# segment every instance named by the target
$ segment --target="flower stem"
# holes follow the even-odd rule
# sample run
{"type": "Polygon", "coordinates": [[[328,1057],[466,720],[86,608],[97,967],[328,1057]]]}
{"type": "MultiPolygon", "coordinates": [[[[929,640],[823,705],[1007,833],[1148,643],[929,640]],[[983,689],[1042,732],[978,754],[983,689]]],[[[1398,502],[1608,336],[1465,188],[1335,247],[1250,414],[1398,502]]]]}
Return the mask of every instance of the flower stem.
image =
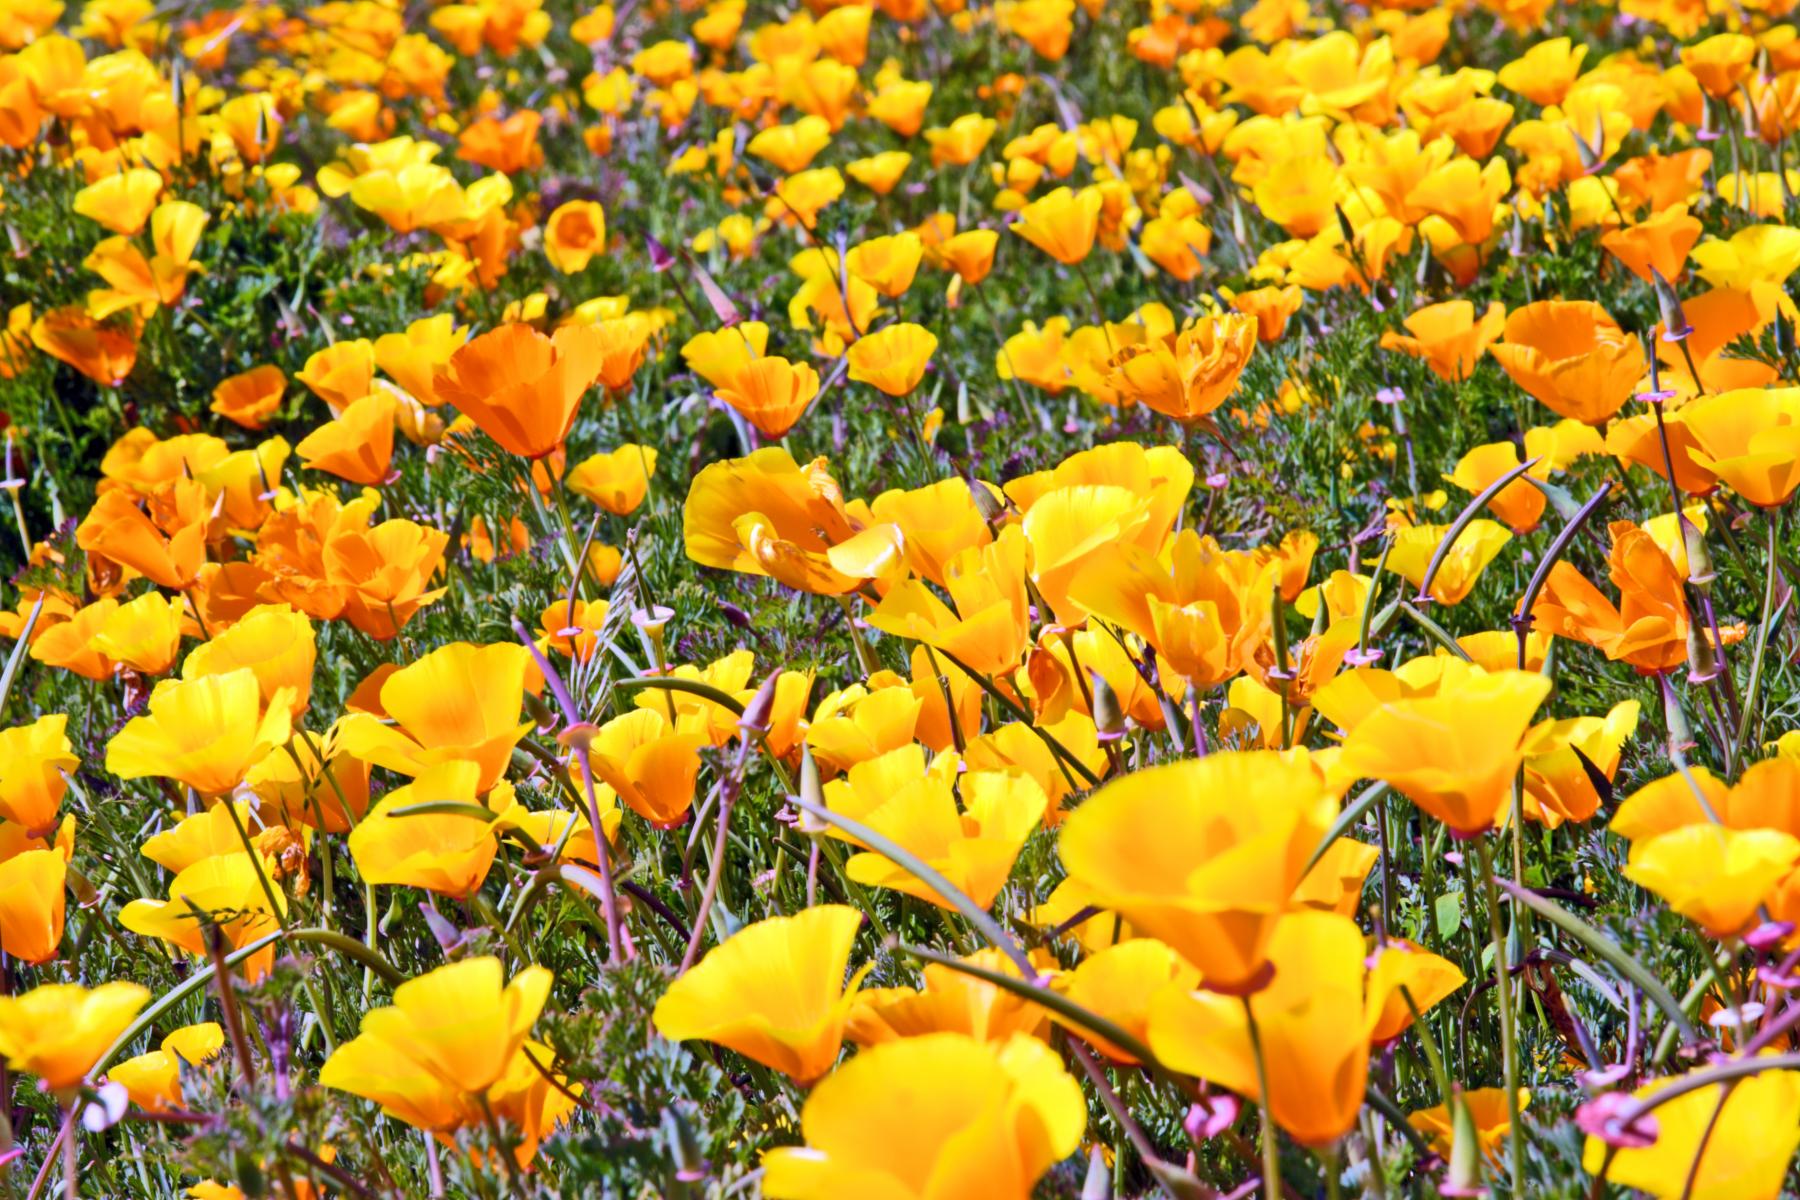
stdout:
{"type": "Polygon", "coordinates": [[[1518,1111],[1518,1084],[1519,1066],[1513,1015],[1513,1000],[1491,848],[1485,837],[1475,841],[1487,900],[1501,1031],[1501,1048],[1509,1123],[1510,1174],[1513,1195],[1521,1195],[1524,1170],[1523,1136],[1518,1111]]]}
{"type": "Polygon", "coordinates": [[[1281,1194],[1281,1184],[1279,1149],[1279,1136],[1272,1119],[1266,1061],[1261,1039],[1250,996],[1241,997],[1256,1066],[1264,1196],[1269,1200],[1273,1200],[1281,1194]]]}

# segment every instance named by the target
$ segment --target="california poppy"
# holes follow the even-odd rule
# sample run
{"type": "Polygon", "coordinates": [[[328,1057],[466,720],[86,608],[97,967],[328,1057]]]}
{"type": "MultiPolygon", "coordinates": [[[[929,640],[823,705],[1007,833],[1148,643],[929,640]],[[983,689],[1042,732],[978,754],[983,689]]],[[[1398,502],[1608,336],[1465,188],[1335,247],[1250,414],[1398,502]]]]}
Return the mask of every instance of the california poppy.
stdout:
{"type": "Polygon", "coordinates": [[[1311,762],[1264,751],[1214,753],[1205,758],[1140,770],[1100,788],[1069,816],[1061,830],[1058,848],[1070,878],[1084,888],[1094,904],[1117,913],[1138,929],[1165,942],[1199,970],[1206,986],[1223,992],[1253,991],[1266,975],[1269,941],[1305,868],[1307,858],[1335,815],[1338,803],[1311,762]],[[1243,806],[1236,797],[1257,794],[1257,805],[1243,806]]]}
{"type": "Polygon", "coordinates": [[[1535,672],[1474,673],[1446,684],[1432,696],[1386,701],[1350,729],[1337,765],[1344,771],[1387,781],[1427,813],[1446,824],[1457,836],[1474,837],[1495,825],[1510,802],[1512,779],[1524,757],[1524,741],[1532,715],[1550,691],[1550,680],[1535,672]]]}
{"type": "MultiPolygon", "coordinates": [[[[1350,1130],[1363,1103],[1370,1050],[1389,994],[1366,964],[1365,938],[1353,921],[1334,913],[1304,912],[1286,916],[1269,939],[1269,956],[1274,968],[1271,982],[1244,1002],[1234,997],[1168,985],[1151,997],[1148,1029],[1151,1046],[1166,1065],[1225,1086],[1243,1096],[1266,1103],[1275,1122],[1303,1144],[1324,1146],[1350,1130]]],[[[1443,996],[1440,992],[1414,998],[1423,1009],[1443,996]]]]}
{"type": "Polygon", "coordinates": [[[1518,385],[1561,416],[1598,426],[1614,414],[1634,392],[1646,367],[1638,339],[1623,332],[1603,307],[1588,301],[1545,300],[1524,306],[1507,316],[1503,340],[1492,345],[1490,352],[1518,385]]]}
{"type": "Polygon", "coordinates": [[[1056,1162],[1074,1151],[1087,1124],[1082,1092],[1054,1052],[1038,1040],[1020,1037],[1004,1043],[987,1043],[952,1032],[898,1040],[863,1051],[811,1091],[801,1116],[806,1147],[770,1149],[764,1156],[763,1190],[775,1200],[826,1200],[851,1194],[921,1196],[933,1194],[935,1180],[951,1178],[993,1200],[1026,1200],[1039,1178],[1056,1162]]]}
{"type": "MultiPolygon", "coordinates": [[[[548,969],[537,965],[524,967],[508,981],[498,958],[478,957],[454,962],[406,981],[395,988],[392,1005],[365,1012],[358,1042],[372,1043],[390,1055],[398,1073],[417,1073],[471,1096],[481,1096],[503,1078],[548,999],[554,977],[548,969]]],[[[341,1073],[327,1061],[319,1081],[326,1087],[341,1086],[341,1073]]]]}
{"type": "Polygon", "coordinates": [[[864,336],[851,345],[848,352],[849,379],[868,383],[891,396],[904,397],[917,387],[927,364],[937,346],[937,337],[922,326],[909,323],[896,323],[864,336]]]}
{"type": "Polygon", "coordinates": [[[846,983],[845,972],[863,914],[847,906],[822,904],[788,917],[774,917],[748,925],[720,944],[672,984],[656,1006],[653,1019],[659,1033],[673,1040],[701,1039],[725,1046],[806,1084],[825,1074],[836,1061],[842,1041],[844,1025],[866,967],[846,983]],[[783,970],[771,974],[768,963],[783,962],[783,970]]]}
{"type": "Polygon", "coordinates": [[[451,897],[464,898],[479,890],[497,854],[499,833],[514,807],[512,788],[502,781],[480,794],[481,770],[474,762],[446,761],[423,769],[411,782],[384,795],[350,832],[347,845],[362,877],[370,883],[416,887],[451,897]],[[485,821],[459,813],[405,814],[406,807],[433,801],[449,801],[489,807],[495,816],[485,821]]]}
{"type": "Polygon", "coordinates": [[[47,1088],[61,1094],[75,1089],[119,1034],[127,1028],[151,996],[147,988],[133,982],[115,981],[90,989],[77,984],[45,984],[17,996],[0,996],[0,1051],[13,1069],[38,1076],[47,1088]]]}
{"type": "Polygon", "coordinates": [[[508,451],[529,458],[543,458],[559,446],[573,424],[582,397],[601,374],[605,353],[602,337],[592,326],[565,326],[549,338],[527,324],[507,324],[474,339],[457,350],[435,376],[434,391],[440,400],[453,404],[508,451]]]}
{"type": "Polygon", "coordinates": [[[1383,334],[1380,345],[1384,349],[1398,349],[1414,357],[1424,359],[1436,375],[1450,382],[1462,382],[1472,374],[1483,353],[1500,334],[1506,320],[1504,307],[1495,301],[1477,319],[1473,303],[1466,300],[1451,300],[1421,308],[1406,317],[1403,323],[1411,336],[1388,331],[1383,334]]]}
{"type": "Polygon", "coordinates": [[[778,356],[766,356],[750,362],[741,367],[726,385],[717,390],[716,395],[740,414],[765,436],[775,438],[783,437],[805,412],[820,389],[817,372],[807,363],[792,363],[778,356]]]}
{"type": "Polygon", "coordinates": [[[156,776],[172,779],[210,797],[230,792],[270,749],[286,741],[291,731],[291,699],[282,689],[264,707],[258,676],[247,667],[188,680],[164,680],[150,695],[147,715],[132,718],[107,744],[106,770],[127,779],[156,776]]]}

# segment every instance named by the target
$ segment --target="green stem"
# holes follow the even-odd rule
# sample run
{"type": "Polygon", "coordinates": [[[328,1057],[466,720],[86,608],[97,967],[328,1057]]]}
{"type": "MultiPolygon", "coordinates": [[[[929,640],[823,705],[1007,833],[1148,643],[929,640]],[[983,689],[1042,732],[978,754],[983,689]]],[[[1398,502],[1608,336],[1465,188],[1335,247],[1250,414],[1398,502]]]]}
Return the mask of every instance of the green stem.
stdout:
{"type": "Polygon", "coordinates": [[[1269,1080],[1263,1047],[1250,996],[1243,996],[1242,1001],[1255,1062],[1258,1085],[1258,1100],[1263,1181],[1263,1194],[1267,1200],[1275,1200],[1280,1194],[1279,1136],[1273,1122],[1269,1094],[1269,1080]]]}
{"type": "Polygon", "coordinates": [[[1515,1196],[1523,1195],[1524,1159],[1523,1134],[1518,1111],[1518,1085],[1519,1065],[1513,1017],[1513,1000],[1504,933],[1499,908],[1499,892],[1494,871],[1492,849],[1483,836],[1476,843],[1487,902],[1501,1030],[1501,1048],[1509,1125],[1510,1170],[1512,1191],[1515,1196]]]}
{"type": "Polygon", "coordinates": [[[1735,762],[1742,762],[1761,687],[1766,652],[1770,638],[1774,615],[1777,570],[1778,537],[1780,509],[1769,509],[1765,517],[1768,530],[1768,554],[1763,601],[1757,640],[1733,746],[1735,762]]]}

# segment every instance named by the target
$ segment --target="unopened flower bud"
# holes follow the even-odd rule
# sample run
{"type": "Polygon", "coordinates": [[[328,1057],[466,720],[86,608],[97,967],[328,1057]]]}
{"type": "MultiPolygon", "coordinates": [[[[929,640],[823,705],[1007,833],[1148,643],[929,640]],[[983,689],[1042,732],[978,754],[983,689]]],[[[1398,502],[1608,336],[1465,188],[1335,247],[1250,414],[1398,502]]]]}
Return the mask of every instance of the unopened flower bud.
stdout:
{"type": "Polygon", "coordinates": [[[802,808],[798,824],[802,832],[815,835],[825,833],[830,827],[810,810],[814,808],[823,809],[826,805],[819,768],[809,746],[803,743],[798,785],[798,799],[809,807],[802,808]]]}
{"type": "Polygon", "coordinates": [[[774,670],[764,681],[745,708],[738,722],[741,729],[758,733],[766,732],[770,725],[775,695],[780,672],[774,670]]]}
{"type": "Polygon", "coordinates": [[[1680,520],[1687,558],[1689,583],[1703,590],[1709,589],[1717,575],[1706,543],[1705,535],[1695,522],[1689,520],[1683,515],[1680,520]]]}
{"type": "Polygon", "coordinates": [[[1689,670],[1689,683],[1706,684],[1716,678],[1720,670],[1716,653],[1702,622],[1695,620],[1690,622],[1687,637],[1687,659],[1689,670]]]}
{"type": "Polygon", "coordinates": [[[1104,744],[1116,741],[1125,735],[1125,716],[1118,695],[1104,677],[1095,672],[1088,671],[1092,693],[1092,715],[1099,741],[1104,744]]]}
{"type": "Polygon", "coordinates": [[[1113,1195],[1112,1176],[1100,1147],[1096,1145],[1090,1149],[1088,1165],[1081,1193],[1081,1200],[1106,1200],[1113,1195]]]}
{"type": "Polygon", "coordinates": [[[1460,1086],[1453,1088],[1449,1103],[1452,1117],[1452,1136],[1451,1149],[1445,1179],[1440,1188],[1441,1194],[1447,1196],[1473,1196],[1482,1194],[1480,1142],[1473,1117],[1460,1086]]]}
{"type": "Polygon", "coordinates": [[[1693,327],[1686,316],[1674,286],[1652,266],[1653,286],[1658,303],[1663,332],[1662,339],[1669,342],[1678,342],[1693,334],[1693,327]]]}

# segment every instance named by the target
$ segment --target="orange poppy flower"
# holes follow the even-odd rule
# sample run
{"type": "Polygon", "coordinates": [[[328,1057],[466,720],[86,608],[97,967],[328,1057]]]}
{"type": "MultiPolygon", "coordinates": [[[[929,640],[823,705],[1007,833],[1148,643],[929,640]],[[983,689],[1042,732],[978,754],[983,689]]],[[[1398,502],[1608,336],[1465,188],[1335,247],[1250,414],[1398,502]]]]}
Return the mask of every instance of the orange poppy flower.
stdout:
{"type": "Polygon", "coordinates": [[[1741,389],[1692,401],[1680,410],[1681,423],[1696,443],[1692,456],[1697,466],[1710,471],[1750,503],[1766,508],[1784,505],[1800,486],[1800,388],[1741,389]]]}
{"type": "Polygon", "coordinates": [[[373,343],[361,338],[336,343],[312,354],[296,377],[329,406],[334,416],[373,390],[375,362],[373,343]]]}
{"type": "Polygon", "coordinates": [[[1062,186],[1020,210],[1018,221],[1010,229],[1061,263],[1072,265],[1082,262],[1091,251],[1098,229],[1102,198],[1097,190],[1085,189],[1078,193],[1062,186]]]}
{"type": "Polygon", "coordinates": [[[1602,247],[1645,283],[1652,283],[1657,273],[1667,280],[1679,279],[1685,269],[1689,255],[1702,231],[1701,221],[1689,215],[1686,204],[1677,204],[1659,211],[1633,225],[1610,231],[1601,238],[1602,247]]]}
{"type": "Polygon", "coordinates": [[[1461,382],[1471,375],[1482,354],[1500,334],[1505,321],[1505,307],[1494,301],[1477,320],[1473,303],[1466,300],[1452,300],[1418,309],[1403,321],[1411,336],[1388,331],[1382,335],[1380,346],[1384,349],[1396,349],[1427,362],[1434,374],[1449,382],[1461,382]]]}
{"type": "Polygon", "coordinates": [[[601,373],[604,353],[603,338],[593,327],[565,326],[549,338],[527,324],[506,324],[463,345],[435,375],[437,397],[454,405],[507,451],[534,459],[548,455],[559,446],[573,424],[581,399],[601,373]]]}
{"type": "Polygon", "coordinates": [[[271,365],[261,365],[246,371],[233,375],[220,382],[213,390],[213,400],[210,411],[252,431],[261,430],[279,409],[284,395],[287,381],[281,370],[271,365]]]}
{"type": "Polygon", "coordinates": [[[1651,535],[1627,520],[1611,523],[1610,577],[1619,591],[1619,603],[1615,605],[1569,561],[1560,560],[1554,565],[1531,614],[1539,629],[1597,647],[1611,660],[1624,661],[1644,673],[1670,670],[1686,661],[1689,615],[1685,600],[1685,581],[1651,535]]]}
{"type": "MultiPolygon", "coordinates": [[[[168,534],[125,491],[108,491],[99,498],[75,532],[79,547],[137,571],[162,587],[178,590],[191,586],[205,561],[206,521],[178,522],[168,534]]],[[[173,492],[189,494],[200,493],[199,500],[204,503],[203,489],[192,480],[182,480],[171,486],[173,492]]]]}
{"type": "Polygon", "coordinates": [[[1506,319],[1504,339],[1489,348],[1513,381],[1559,415],[1597,426],[1613,416],[1633,393],[1647,366],[1638,339],[1624,333],[1603,307],[1589,301],[1544,300],[1517,309],[1506,319]]]}
{"type": "Polygon", "coordinates": [[[779,438],[785,435],[805,412],[820,389],[819,377],[813,367],[805,363],[796,364],[777,356],[767,356],[744,365],[728,385],[717,390],[716,395],[740,414],[766,437],[779,438]]]}
{"type": "Polygon", "coordinates": [[[318,427],[295,447],[304,467],[329,473],[356,484],[377,485],[386,481],[392,456],[396,400],[385,392],[374,392],[344,408],[337,418],[318,427]]]}
{"type": "Polygon", "coordinates": [[[604,251],[606,243],[606,228],[604,208],[593,200],[574,200],[559,206],[551,215],[544,229],[544,253],[556,270],[564,274],[573,274],[584,270],[596,255],[604,251]]]}
{"type": "Polygon", "coordinates": [[[138,350],[138,325],[135,319],[116,320],[104,323],[88,314],[82,306],[65,306],[47,312],[30,325],[30,341],[41,351],[73,367],[82,374],[105,387],[120,387],[135,366],[138,350]]]}
{"type": "Polygon", "coordinates": [[[887,326],[856,341],[848,351],[849,379],[868,383],[890,396],[903,397],[918,386],[929,360],[937,347],[937,337],[921,325],[903,322],[887,326]]]}

